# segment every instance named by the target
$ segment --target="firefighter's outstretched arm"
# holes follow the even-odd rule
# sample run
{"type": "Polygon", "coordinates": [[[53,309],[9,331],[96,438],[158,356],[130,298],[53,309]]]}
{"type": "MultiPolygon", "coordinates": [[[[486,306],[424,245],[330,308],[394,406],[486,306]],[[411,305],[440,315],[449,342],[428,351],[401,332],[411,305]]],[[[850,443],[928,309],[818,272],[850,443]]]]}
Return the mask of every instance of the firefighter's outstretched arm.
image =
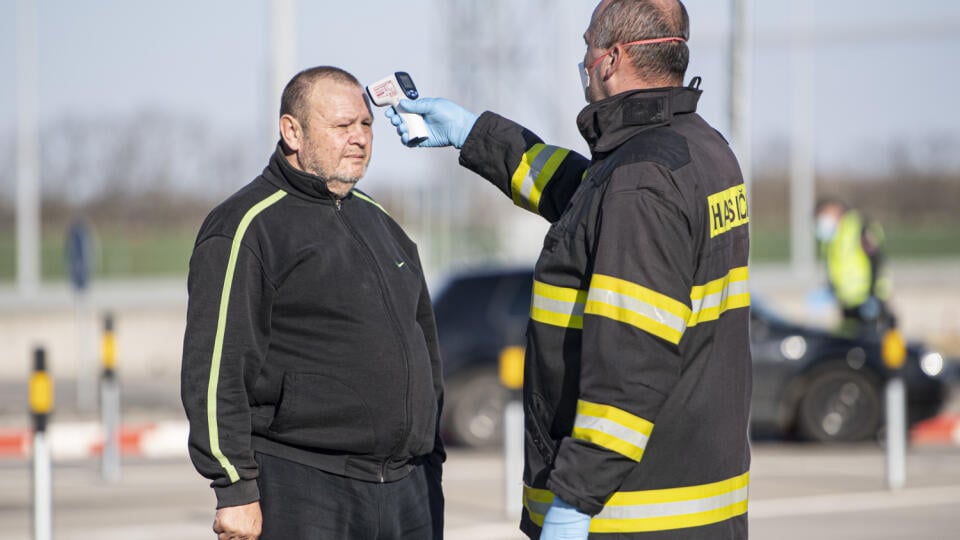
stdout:
{"type": "MultiPolygon", "coordinates": [[[[453,146],[461,150],[460,163],[489,181],[520,207],[537,214],[551,222],[558,220],[591,164],[589,159],[568,149],[546,144],[533,132],[514,122],[489,111],[478,116],[453,102],[442,98],[422,98],[414,101],[401,100],[397,106],[401,112],[422,115],[429,134],[426,140],[417,145],[423,147],[453,146]]],[[[405,145],[410,139],[405,125],[398,112],[389,107],[385,113],[397,130],[405,145]]]]}

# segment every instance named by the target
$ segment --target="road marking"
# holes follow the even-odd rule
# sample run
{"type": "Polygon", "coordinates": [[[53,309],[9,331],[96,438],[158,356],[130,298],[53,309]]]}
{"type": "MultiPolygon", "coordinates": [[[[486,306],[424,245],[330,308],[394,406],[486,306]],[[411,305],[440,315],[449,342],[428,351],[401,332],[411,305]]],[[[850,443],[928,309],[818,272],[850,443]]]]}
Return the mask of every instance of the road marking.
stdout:
{"type": "Polygon", "coordinates": [[[909,488],[894,491],[881,491],[834,494],[759,500],[751,500],[749,504],[749,515],[751,520],[808,515],[818,515],[863,512],[924,506],[951,505],[960,504],[960,486],[939,486],[941,487],[909,488]]]}

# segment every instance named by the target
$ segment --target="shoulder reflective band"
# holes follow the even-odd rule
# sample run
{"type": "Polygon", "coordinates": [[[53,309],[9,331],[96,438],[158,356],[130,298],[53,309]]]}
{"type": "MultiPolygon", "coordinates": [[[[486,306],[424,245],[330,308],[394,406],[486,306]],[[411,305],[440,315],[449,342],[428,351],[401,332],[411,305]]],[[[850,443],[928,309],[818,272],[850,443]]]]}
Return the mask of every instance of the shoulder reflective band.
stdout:
{"type": "Polygon", "coordinates": [[[545,187],[559,167],[561,163],[569,153],[569,149],[538,143],[535,144],[522,155],[520,163],[513,174],[511,183],[513,200],[516,205],[539,214],[539,204],[542,193],[545,187]]]}
{"type": "Polygon", "coordinates": [[[749,276],[748,267],[739,267],[730,270],[724,277],[717,279],[700,286],[696,286],[691,289],[691,300],[692,312],[688,320],[687,326],[691,327],[703,322],[717,320],[721,314],[728,310],[749,306],[750,302],[749,284],[748,280],[749,276]]]}
{"type": "MultiPolygon", "coordinates": [[[[717,482],[701,485],[655,490],[616,492],[609,498],[602,511],[590,521],[590,533],[637,533],[681,529],[702,526],[720,522],[745,514],[748,506],[749,471],[738,476],[717,482]]],[[[532,521],[542,527],[544,515],[555,497],[550,491],[525,486],[523,503],[532,521]]]]}
{"type": "Polygon", "coordinates": [[[591,280],[585,313],[605,317],[634,326],[674,344],[679,343],[685,330],[690,313],[690,309],[685,304],[667,296],[631,282],[610,276],[595,274],[591,280]]]}
{"type": "Polygon", "coordinates": [[[208,383],[207,404],[207,418],[211,453],[225,470],[231,482],[239,481],[239,476],[234,466],[222,452],[219,443],[219,434],[217,414],[217,392],[230,295],[234,276],[237,259],[245,232],[253,219],[261,212],[285,196],[286,192],[279,190],[274,194],[252,207],[240,221],[233,239],[223,284],[216,332],[208,383]]]}
{"type": "Polygon", "coordinates": [[[549,325],[577,329],[583,329],[583,318],[585,302],[587,298],[587,292],[581,290],[554,286],[535,280],[533,287],[533,293],[531,305],[531,319],[549,325]]]}
{"type": "Polygon", "coordinates": [[[572,435],[576,439],[587,441],[625,456],[635,461],[640,461],[653,428],[653,423],[616,407],[579,400],[577,404],[577,413],[572,435]]]}

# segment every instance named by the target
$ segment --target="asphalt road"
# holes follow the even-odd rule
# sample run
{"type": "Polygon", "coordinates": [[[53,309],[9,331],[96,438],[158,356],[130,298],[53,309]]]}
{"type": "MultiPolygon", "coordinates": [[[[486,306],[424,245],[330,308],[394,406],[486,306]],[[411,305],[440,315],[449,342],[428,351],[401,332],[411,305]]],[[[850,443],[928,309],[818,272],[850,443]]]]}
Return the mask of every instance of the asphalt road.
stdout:
{"type": "MultiPolygon", "coordinates": [[[[909,450],[906,487],[892,493],[885,488],[883,450],[873,444],[839,447],[762,442],[754,446],[750,511],[751,538],[776,540],[881,539],[960,539],[960,447],[922,447],[909,450]]],[[[206,482],[196,474],[186,459],[150,460],[132,457],[124,462],[120,480],[112,484],[101,479],[96,460],[54,464],[54,537],[58,540],[212,540],[211,526],[214,500],[206,482]]],[[[447,540],[521,540],[515,520],[506,516],[503,501],[503,460],[498,452],[473,452],[451,450],[444,478],[447,503],[447,540]]],[[[29,461],[21,459],[0,460],[0,539],[31,540],[31,471],[29,461]]]]}

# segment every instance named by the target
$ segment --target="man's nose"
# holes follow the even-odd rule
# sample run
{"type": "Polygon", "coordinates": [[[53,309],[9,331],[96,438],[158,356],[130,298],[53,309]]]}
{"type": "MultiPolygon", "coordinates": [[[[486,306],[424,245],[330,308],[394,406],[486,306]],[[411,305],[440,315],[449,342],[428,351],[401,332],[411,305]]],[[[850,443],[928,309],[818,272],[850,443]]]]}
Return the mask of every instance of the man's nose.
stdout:
{"type": "Polygon", "coordinates": [[[372,138],[372,132],[360,123],[351,127],[349,142],[360,146],[368,146],[372,138]]]}

